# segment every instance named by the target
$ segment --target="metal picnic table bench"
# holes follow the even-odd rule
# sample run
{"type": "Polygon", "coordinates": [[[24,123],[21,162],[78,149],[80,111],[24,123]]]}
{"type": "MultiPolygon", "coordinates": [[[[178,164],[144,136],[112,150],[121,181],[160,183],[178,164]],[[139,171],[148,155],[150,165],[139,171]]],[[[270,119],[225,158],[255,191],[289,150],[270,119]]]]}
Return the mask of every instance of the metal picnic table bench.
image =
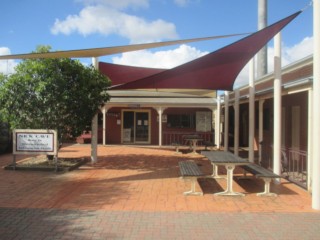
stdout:
{"type": "Polygon", "coordinates": [[[247,172],[251,173],[251,174],[255,175],[256,178],[260,178],[263,179],[264,183],[265,183],[264,192],[259,193],[256,195],[261,196],[277,196],[277,194],[275,193],[270,192],[270,186],[271,180],[276,178],[280,178],[282,177],[277,174],[276,174],[269,170],[259,165],[252,163],[251,164],[239,166],[247,172]]]}
{"type": "Polygon", "coordinates": [[[180,172],[182,180],[183,179],[190,180],[191,182],[191,190],[183,193],[185,194],[183,195],[203,195],[203,192],[196,192],[195,189],[195,185],[197,181],[198,177],[204,176],[204,174],[200,169],[197,164],[193,161],[180,161],[179,164],[180,172]]]}

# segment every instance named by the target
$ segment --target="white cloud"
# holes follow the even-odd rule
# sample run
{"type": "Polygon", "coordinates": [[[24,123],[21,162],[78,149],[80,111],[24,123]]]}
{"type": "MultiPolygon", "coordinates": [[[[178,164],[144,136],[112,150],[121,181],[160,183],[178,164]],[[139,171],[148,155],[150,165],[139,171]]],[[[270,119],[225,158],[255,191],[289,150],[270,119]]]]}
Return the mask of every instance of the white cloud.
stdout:
{"type": "Polygon", "coordinates": [[[283,65],[286,65],[293,62],[303,58],[313,53],[313,37],[305,37],[301,42],[297,44],[292,47],[284,47],[283,56],[283,65]]]}
{"type": "Polygon", "coordinates": [[[189,0],[174,0],[174,3],[179,6],[182,7],[186,6],[188,4],[189,0]]]}
{"type": "MultiPolygon", "coordinates": [[[[14,73],[14,69],[15,67],[18,63],[16,61],[12,60],[0,60],[0,73],[7,74],[9,74],[14,73]]],[[[0,47],[0,55],[10,55],[11,53],[10,49],[6,47],[0,47]]]]}
{"type": "Polygon", "coordinates": [[[174,2],[177,6],[181,7],[185,7],[190,4],[198,2],[200,2],[200,0],[174,0],[174,2]]]}
{"type": "MultiPolygon", "coordinates": [[[[302,41],[295,45],[290,47],[283,44],[282,49],[282,66],[285,66],[299,60],[312,54],[313,52],[313,37],[307,37],[302,40],[302,41]]],[[[249,80],[249,70],[248,65],[246,65],[239,75],[235,83],[234,89],[248,84],[249,80]]],[[[268,72],[273,72],[274,66],[274,48],[272,47],[268,47],[268,72]]]]}
{"type": "Polygon", "coordinates": [[[175,39],[178,37],[174,23],[167,22],[161,19],[157,19],[152,21],[148,21],[140,17],[128,14],[113,7],[105,5],[92,5],[84,7],[78,15],[70,15],[64,20],[57,19],[50,31],[54,34],[58,34],[61,33],[67,35],[76,32],[85,36],[91,34],[99,33],[104,35],[117,34],[130,40],[130,43],[138,43],[159,41],[165,39],[175,39]]]}
{"type": "Polygon", "coordinates": [[[86,5],[97,5],[95,4],[101,5],[108,6],[112,8],[121,9],[130,8],[128,7],[135,8],[145,8],[149,6],[149,0],[77,0],[77,2],[81,2],[85,4],[86,5]]]}
{"type": "Polygon", "coordinates": [[[208,53],[209,52],[202,52],[193,47],[184,44],[179,46],[178,48],[172,50],[152,52],[148,50],[137,51],[135,52],[123,53],[120,57],[116,57],[112,58],[113,63],[125,65],[138,66],[156,68],[165,68],[167,69],[172,68],[200,57],[208,53]]]}

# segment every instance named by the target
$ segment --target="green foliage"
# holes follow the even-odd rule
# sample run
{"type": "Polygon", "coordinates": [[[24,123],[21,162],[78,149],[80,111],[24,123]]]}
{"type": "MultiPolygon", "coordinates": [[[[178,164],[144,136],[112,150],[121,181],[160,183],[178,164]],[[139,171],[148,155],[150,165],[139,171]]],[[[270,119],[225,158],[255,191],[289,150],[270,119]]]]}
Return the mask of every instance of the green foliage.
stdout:
{"type": "MultiPolygon", "coordinates": [[[[8,77],[0,76],[0,116],[9,123],[12,129],[22,128],[23,129],[56,129],[62,135],[78,136],[83,130],[90,126],[92,118],[96,114],[99,107],[109,100],[109,96],[105,91],[110,84],[109,80],[92,66],[86,67],[77,60],[65,58],[48,59],[33,59],[23,60],[16,68],[16,72],[8,77]]],[[[37,47],[37,52],[48,52],[51,48],[46,46],[37,47]]]]}

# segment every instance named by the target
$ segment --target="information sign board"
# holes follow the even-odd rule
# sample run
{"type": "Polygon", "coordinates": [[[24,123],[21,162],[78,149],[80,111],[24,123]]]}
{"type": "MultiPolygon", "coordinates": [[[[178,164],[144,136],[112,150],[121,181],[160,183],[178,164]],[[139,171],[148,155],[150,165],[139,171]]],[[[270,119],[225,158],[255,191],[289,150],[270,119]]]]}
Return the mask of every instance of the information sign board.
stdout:
{"type": "Polygon", "coordinates": [[[41,130],[37,129],[33,130],[29,129],[15,129],[13,132],[13,154],[38,154],[57,155],[58,148],[57,143],[57,134],[55,130],[41,130]]]}

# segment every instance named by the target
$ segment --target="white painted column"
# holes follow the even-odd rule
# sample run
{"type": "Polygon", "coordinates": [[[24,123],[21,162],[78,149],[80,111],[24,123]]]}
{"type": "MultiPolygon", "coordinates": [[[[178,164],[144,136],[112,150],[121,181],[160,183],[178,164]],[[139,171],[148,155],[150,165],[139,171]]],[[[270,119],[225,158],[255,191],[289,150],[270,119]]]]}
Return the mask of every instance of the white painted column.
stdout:
{"type": "Polygon", "coordinates": [[[228,145],[229,135],[229,92],[227,91],[225,91],[225,95],[224,100],[225,109],[224,130],[224,151],[227,152],[229,147],[228,145]]]}
{"type": "Polygon", "coordinates": [[[237,89],[233,92],[235,93],[234,112],[234,153],[237,157],[239,154],[239,89],[237,89]]]}
{"type": "Polygon", "coordinates": [[[158,114],[159,122],[159,146],[160,148],[162,145],[162,116],[164,109],[161,107],[157,107],[159,108],[156,108],[158,114]]]}
{"type": "Polygon", "coordinates": [[[308,92],[308,146],[307,153],[308,151],[307,162],[307,171],[308,175],[307,182],[307,188],[308,192],[312,192],[312,172],[313,166],[312,168],[313,150],[313,126],[313,101],[313,91],[311,88],[308,92]]]}
{"type": "Polygon", "coordinates": [[[262,145],[260,144],[263,140],[263,123],[264,125],[263,118],[263,107],[265,100],[259,100],[259,163],[263,162],[262,161],[262,145]]]}
{"type": "Polygon", "coordinates": [[[250,162],[254,162],[254,139],[255,131],[254,133],[255,127],[255,81],[255,77],[254,58],[252,58],[249,63],[249,160],[250,162]]]}
{"type": "MultiPolygon", "coordinates": [[[[97,151],[98,133],[98,114],[97,114],[93,117],[92,121],[91,136],[91,161],[92,163],[96,163],[97,161],[97,151]]],[[[97,68],[98,70],[98,59],[99,58],[96,57],[92,58],[92,63],[96,70],[97,68]]]]}
{"type": "Polygon", "coordinates": [[[282,81],[281,76],[281,32],[280,32],[275,36],[274,41],[274,47],[275,51],[274,56],[274,130],[273,153],[273,171],[277,174],[281,175],[281,118],[281,109],[282,103],[281,99],[282,95],[281,90],[282,81]]]}
{"type": "Polygon", "coordinates": [[[91,161],[92,163],[96,163],[97,161],[97,143],[98,135],[97,137],[98,131],[98,114],[95,114],[95,115],[92,120],[91,135],[91,161]]]}
{"type": "Polygon", "coordinates": [[[215,121],[215,142],[217,149],[220,149],[220,145],[221,129],[220,127],[221,123],[220,121],[221,117],[221,105],[220,96],[218,96],[217,99],[217,105],[215,117],[216,118],[215,121]]]}
{"type": "Polygon", "coordinates": [[[313,165],[312,178],[312,208],[320,211],[320,145],[320,123],[319,125],[320,119],[320,109],[319,105],[320,99],[320,0],[313,0],[313,31],[314,41],[313,64],[313,102],[316,104],[313,104],[313,130],[312,128],[313,136],[313,142],[314,144],[312,158],[313,156],[313,160],[312,167],[313,165]]]}
{"type": "Polygon", "coordinates": [[[103,122],[102,133],[103,141],[103,145],[106,145],[106,113],[107,111],[105,106],[103,106],[102,110],[103,118],[103,122]]]}

